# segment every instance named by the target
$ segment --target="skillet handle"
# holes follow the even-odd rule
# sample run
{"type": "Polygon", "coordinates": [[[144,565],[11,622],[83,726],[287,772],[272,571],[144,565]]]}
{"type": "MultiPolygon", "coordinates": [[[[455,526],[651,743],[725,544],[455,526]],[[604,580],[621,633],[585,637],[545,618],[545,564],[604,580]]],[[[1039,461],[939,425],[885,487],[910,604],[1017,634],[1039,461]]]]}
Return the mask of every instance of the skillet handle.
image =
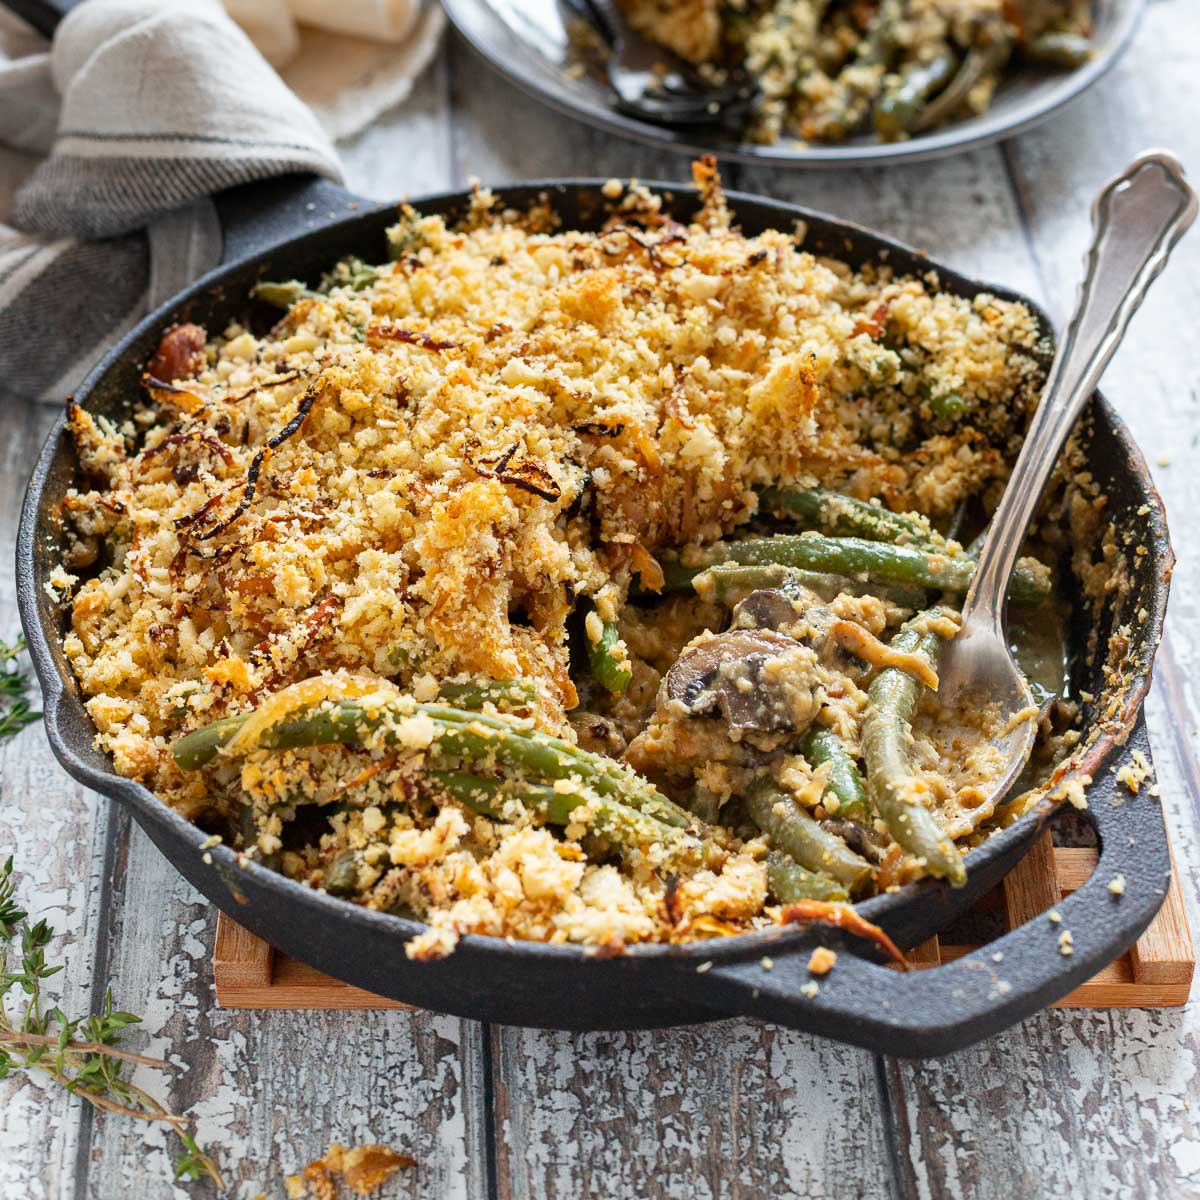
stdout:
{"type": "Polygon", "coordinates": [[[293,174],[255,181],[226,189],[213,197],[224,237],[223,266],[252,256],[280,241],[388,206],[359,196],[331,181],[314,175],[293,174]]]}
{"type": "Polygon", "coordinates": [[[1165,899],[1172,867],[1160,803],[1143,788],[1136,797],[1116,782],[1112,768],[1134,748],[1150,754],[1145,724],[1141,717],[1124,752],[1118,754],[1103,778],[1089,789],[1087,812],[1099,836],[1100,855],[1096,870],[1084,886],[1057,905],[1061,924],[1039,916],[980,949],[943,966],[901,973],[855,955],[853,941],[834,930],[810,928],[802,938],[775,953],[772,970],[764,970],[760,957],[714,966],[697,977],[694,956],[681,972],[680,992],[686,984],[688,995],[727,1013],[755,1016],[890,1055],[915,1058],[947,1054],[999,1032],[1063,997],[1130,947],[1151,921],[1165,899]],[[815,981],[806,968],[810,953],[818,943],[838,949],[837,963],[810,999],[800,990],[815,981]],[[1119,873],[1127,880],[1124,895],[1112,895],[1107,886],[1119,873]],[[1068,930],[1074,942],[1070,956],[1060,954],[1059,937],[1068,930]]]}

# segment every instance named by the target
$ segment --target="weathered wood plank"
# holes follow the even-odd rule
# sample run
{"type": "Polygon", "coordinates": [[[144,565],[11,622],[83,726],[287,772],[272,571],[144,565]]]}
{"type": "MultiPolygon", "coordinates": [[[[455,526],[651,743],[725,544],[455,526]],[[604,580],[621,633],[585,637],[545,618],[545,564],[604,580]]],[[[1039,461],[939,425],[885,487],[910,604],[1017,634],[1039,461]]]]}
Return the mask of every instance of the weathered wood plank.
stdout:
{"type": "Polygon", "coordinates": [[[882,1196],[890,1190],[889,1152],[881,1122],[873,1057],[770,1026],[746,1021],[729,1021],[710,1026],[635,1033],[572,1034],[519,1030],[495,1030],[496,1070],[497,1170],[501,1200],[570,1200],[584,1196],[661,1198],[882,1196]]]}
{"type": "MultiPolygon", "coordinates": [[[[998,1039],[942,1062],[891,1068],[909,1100],[908,1186],[922,1196],[974,1195],[981,1200],[1015,1195],[1185,1196],[1200,1190],[1200,1145],[1193,1116],[1200,1093],[1200,1021],[1195,1000],[1181,1011],[1045,1012],[998,1039]]],[[[1105,390],[1122,411],[1151,461],[1168,454],[1173,464],[1154,468],[1183,552],[1175,582],[1168,644],[1160,654],[1159,683],[1147,706],[1159,777],[1180,863],[1196,863],[1195,668],[1200,662],[1193,531],[1187,520],[1200,501],[1200,463],[1193,437],[1198,417],[1194,370],[1200,335],[1183,315],[1196,310],[1200,245],[1192,235],[1155,289],[1105,378],[1105,390]]],[[[1192,50],[1178,34],[1192,15],[1182,3],[1151,4],[1140,35],[1125,63],[1084,101],[1041,130],[1012,142],[1007,151],[1038,264],[1038,287],[1058,317],[1070,307],[1088,233],[1090,200],[1099,184],[1147,144],[1168,144],[1194,168],[1200,160],[1200,132],[1195,125],[1197,87],[1192,50]]],[[[1195,921],[1196,882],[1191,876],[1183,882],[1195,921]]]]}
{"type": "MultiPolygon", "coordinates": [[[[0,743],[0,861],[13,854],[19,898],[34,918],[45,917],[63,934],[54,944],[52,954],[67,963],[67,969],[47,982],[47,992],[70,1011],[86,1011],[92,997],[94,957],[98,934],[108,812],[104,802],[69,779],[55,763],[40,723],[0,743]]],[[[0,1199],[5,1200],[50,1200],[72,1194],[77,1162],[86,1142],[90,1119],[83,1105],[53,1085],[48,1088],[20,1073],[0,1083],[0,1199]]],[[[17,515],[30,467],[54,414],[45,408],[11,402],[0,409],[0,562],[13,562],[17,515]]],[[[11,640],[18,632],[14,577],[7,567],[0,575],[0,635],[11,640]]]]}

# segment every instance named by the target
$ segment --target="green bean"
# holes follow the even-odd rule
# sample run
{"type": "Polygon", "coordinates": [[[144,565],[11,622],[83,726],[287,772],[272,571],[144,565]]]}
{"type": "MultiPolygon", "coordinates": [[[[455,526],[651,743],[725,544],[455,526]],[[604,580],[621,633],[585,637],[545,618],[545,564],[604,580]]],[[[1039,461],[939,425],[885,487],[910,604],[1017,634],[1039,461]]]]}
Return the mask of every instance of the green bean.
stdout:
{"type": "Polygon", "coordinates": [[[990,41],[971,47],[967,52],[956,74],[943,91],[930,101],[914,124],[914,132],[923,132],[935,127],[954,114],[967,99],[970,92],[987,76],[1003,68],[1012,53],[1012,40],[1007,34],[996,31],[990,41]]]}
{"type": "Polygon", "coordinates": [[[905,0],[882,0],[863,39],[859,42],[853,59],[839,74],[833,85],[833,94],[806,125],[806,135],[823,140],[839,140],[853,133],[865,118],[883,83],[888,66],[895,57],[898,47],[898,30],[904,16],[905,0]]]}
{"type": "Polygon", "coordinates": [[[252,852],[255,860],[261,865],[273,870],[279,870],[283,856],[279,850],[264,855],[258,847],[259,830],[255,817],[255,810],[252,804],[243,803],[241,807],[240,820],[241,845],[244,851],[252,852]]]}
{"type": "Polygon", "coordinates": [[[810,899],[831,902],[845,902],[848,898],[848,892],[831,876],[804,868],[782,853],[772,851],[767,857],[767,874],[770,891],[781,904],[788,904],[805,899],[810,899]]]}
{"type": "Polygon", "coordinates": [[[587,828],[631,849],[657,843],[664,846],[672,863],[678,865],[685,861],[700,866],[718,851],[715,844],[662,822],[612,798],[599,796],[594,792],[560,792],[549,786],[496,779],[459,771],[430,771],[427,776],[455,799],[477,812],[496,819],[504,819],[506,804],[515,799],[540,820],[552,825],[564,826],[570,824],[580,807],[587,807],[587,828]]]}
{"type": "MultiPolygon", "coordinates": [[[[951,839],[943,832],[931,810],[913,794],[915,778],[908,750],[912,740],[911,721],[922,684],[899,668],[887,668],[879,672],[870,686],[862,734],[863,753],[867,769],[867,790],[873,804],[895,841],[905,850],[923,860],[929,874],[948,879],[957,886],[965,882],[966,874],[963,862],[951,839]]],[[[936,608],[905,624],[890,643],[899,652],[919,654],[936,667],[940,642],[938,634],[930,629],[923,632],[920,626],[941,614],[936,608]]]]}
{"type": "Polygon", "coordinates": [[[632,671],[627,652],[615,622],[600,621],[601,631],[597,640],[593,641],[585,622],[585,637],[590,668],[593,678],[610,692],[623,693],[628,687],[632,677],[632,671]]]}
{"type": "Polygon", "coordinates": [[[263,281],[257,284],[251,293],[254,297],[281,309],[287,310],[300,300],[314,297],[318,294],[297,280],[279,282],[263,281]]]}
{"type": "Polygon", "coordinates": [[[915,63],[908,67],[877,101],[874,111],[874,124],[879,135],[886,140],[898,140],[913,130],[929,97],[941,90],[950,82],[958,66],[957,56],[948,48],[943,48],[926,62],[915,63]]]}
{"type": "Polygon", "coordinates": [[[856,763],[840,737],[831,730],[821,726],[812,725],[800,744],[800,752],[812,767],[818,767],[826,763],[830,764],[823,803],[831,815],[860,822],[869,815],[869,803],[865,785],[856,763]],[[830,805],[827,798],[831,792],[836,799],[836,807],[830,805]]]}
{"type": "MultiPolygon", "coordinates": [[[[459,759],[479,765],[502,764],[541,780],[576,778],[602,795],[612,795],[674,827],[687,827],[694,818],[626,766],[520,724],[513,719],[430,704],[414,704],[411,713],[428,716],[434,723],[434,739],[425,751],[434,760],[459,759]]],[[[378,732],[389,745],[399,741],[392,719],[410,715],[386,704],[366,710],[356,702],[342,701],[293,715],[265,729],[258,745],[265,749],[292,749],[330,743],[359,745],[378,732]]],[[[222,720],[179,739],[173,749],[175,761],[183,770],[195,769],[208,763],[248,719],[248,715],[222,720]]]]}
{"type": "Polygon", "coordinates": [[[463,682],[444,682],[438,686],[438,699],[459,709],[478,710],[490,702],[502,711],[517,708],[528,707],[537,701],[537,687],[532,681],[521,679],[506,679],[463,682]]]}
{"type": "Polygon", "coordinates": [[[926,604],[927,594],[925,588],[896,585],[868,584],[840,575],[810,571],[774,564],[742,566],[736,563],[720,563],[700,571],[690,582],[700,599],[721,603],[731,607],[753,591],[765,588],[777,588],[787,592],[794,588],[806,588],[828,603],[842,593],[856,596],[867,594],[880,596],[902,607],[920,609],[926,604]]]}
{"type": "Polygon", "coordinates": [[[925,518],[915,514],[894,513],[886,508],[826,488],[792,489],[770,487],[760,490],[761,505],[777,514],[784,514],[802,521],[806,527],[831,536],[850,536],[893,544],[908,545],[934,552],[945,552],[945,542],[925,518]]]}
{"type": "Polygon", "coordinates": [[[1094,46],[1086,36],[1069,32],[1047,32],[1036,37],[1023,47],[1023,55],[1035,63],[1066,69],[1076,69],[1084,65],[1094,56],[1094,46]]]}
{"type": "Polygon", "coordinates": [[[722,803],[722,796],[697,781],[691,789],[685,805],[689,811],[705,824],[712,825],[719,822],[722,803]]]}
{"type": "MultiPolygon", "coordinates": [[[[977,564],[963,556],[932,554],[912,547],[898,546],[856,538],[832,538],[807,532],[799,535],[781,535],[714,544],[703,549],[695,566],[668,559],[663,565],[667,590],[680,590],[688,586],[702,569],[725,561],[750,565],[779,564],[812,571],[848,574],[877,583],[912,585],[962,596],[967,592],[977,564]]],[[[1047,601],[1050,591],[1048,573],[1037,565],[1018,564],[1010,585],[1009,599],[1020,605],[1037,606],[1047,601]]]]}
{"type": "Polygon", "coordinates": [[[352,850],[347,850],[336,856],[325,870],[323,885],[326,891],[334,895],[343,896],[352,894],[357,888],[358,871],[357,854],[352,850]]]}
{"type": "Polygon", "coordinates": [[[958,421],[966,411],[966,402],[958,393],[948,392],[930,396],[929,401],[931,412],[937,420],[952,422],[958,421]]]}
{"type": "Polygon", "coordinates": [[[207,764],[241,727],[249,717],[248,713],[215,721],[177,740],[173,748],[176,765],[183,770],[195,770],[207,764]]]}
{"type": "Polygon", "coordinates": [[[826,830],[785,791],[769,778],[763,777],[750,786],[746,798],[747,810],[753,823],[770,838],[773,847],[786,853],[797,863],[811,871],[828,874],[852,891],[871,875],[871,865],[848,847],[844,841],[826,830]]]}
{"type": "Polygon", "coordinates": [[[364,262],[361,258],[352,255],[341,261],[325,278],[322,283],[322,290],[328,290],[335,287],[346,287],[354,291],[360,291],[378,280],[380,273],[378,269],[364,262]]]}

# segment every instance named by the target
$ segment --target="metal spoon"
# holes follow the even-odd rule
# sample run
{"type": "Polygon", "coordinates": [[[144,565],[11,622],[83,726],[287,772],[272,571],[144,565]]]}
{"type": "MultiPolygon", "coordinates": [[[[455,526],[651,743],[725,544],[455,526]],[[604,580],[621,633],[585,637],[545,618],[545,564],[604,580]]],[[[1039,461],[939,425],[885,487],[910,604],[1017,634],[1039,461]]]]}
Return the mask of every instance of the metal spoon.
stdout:
{"type": "Polygon", "coordinates": [[[1164,151],[1148,151],[1137,157],[1099,192],[1092,209],[1093,237],[1076,306],[1059,347],[1040,403],[994,518],[963,608],[962,631],[945,646],[939,666],[939,704],[963,710],[998,701],[1005,731],[993,741],[1008,763],[992,794],[1003,799],[1031,755],[1037,727],[1036,710],[1030,687],[1014,661],[1004,632],[1008,584],[1024,538],[1044,488],[1065,441],[1125,333],[1129,321],[1197,213],[1197,199],[1176,157],[1164,151]]]}
{"type": "Polygon", "coordinates": [[[606,69],[617,110],[639,119],[671,127],[723,126],[738,129],[758,97],[757,85],[744,71],[731,70],[725,84],[713,85],[700,78],[693,65],[634,30],[615,0],[564,0],[571,9],[593,24],[609,48],[606,69]]]}

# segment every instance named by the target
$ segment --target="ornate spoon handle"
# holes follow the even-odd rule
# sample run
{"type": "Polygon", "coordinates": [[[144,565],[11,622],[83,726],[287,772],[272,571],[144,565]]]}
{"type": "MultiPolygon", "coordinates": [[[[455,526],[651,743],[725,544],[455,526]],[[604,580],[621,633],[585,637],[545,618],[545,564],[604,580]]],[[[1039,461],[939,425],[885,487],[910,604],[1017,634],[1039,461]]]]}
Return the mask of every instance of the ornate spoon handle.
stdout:
{"type": "Polygon", "coordinates": [[[1098,194],[1092,209],[1093,240],[1085,259],[1085,273],[1073,315],[1065,331],[1042,397],[997,511],[963,610],[964,622],[987,623],[1002,633],[1007,585],[1039,498],[1070,430],[1124,336],[1129,321],[1197,213],[1197,197],[1185,179],[1182,165],[1167,151],[1149,151],[1140,155],[1098,194]]]}

